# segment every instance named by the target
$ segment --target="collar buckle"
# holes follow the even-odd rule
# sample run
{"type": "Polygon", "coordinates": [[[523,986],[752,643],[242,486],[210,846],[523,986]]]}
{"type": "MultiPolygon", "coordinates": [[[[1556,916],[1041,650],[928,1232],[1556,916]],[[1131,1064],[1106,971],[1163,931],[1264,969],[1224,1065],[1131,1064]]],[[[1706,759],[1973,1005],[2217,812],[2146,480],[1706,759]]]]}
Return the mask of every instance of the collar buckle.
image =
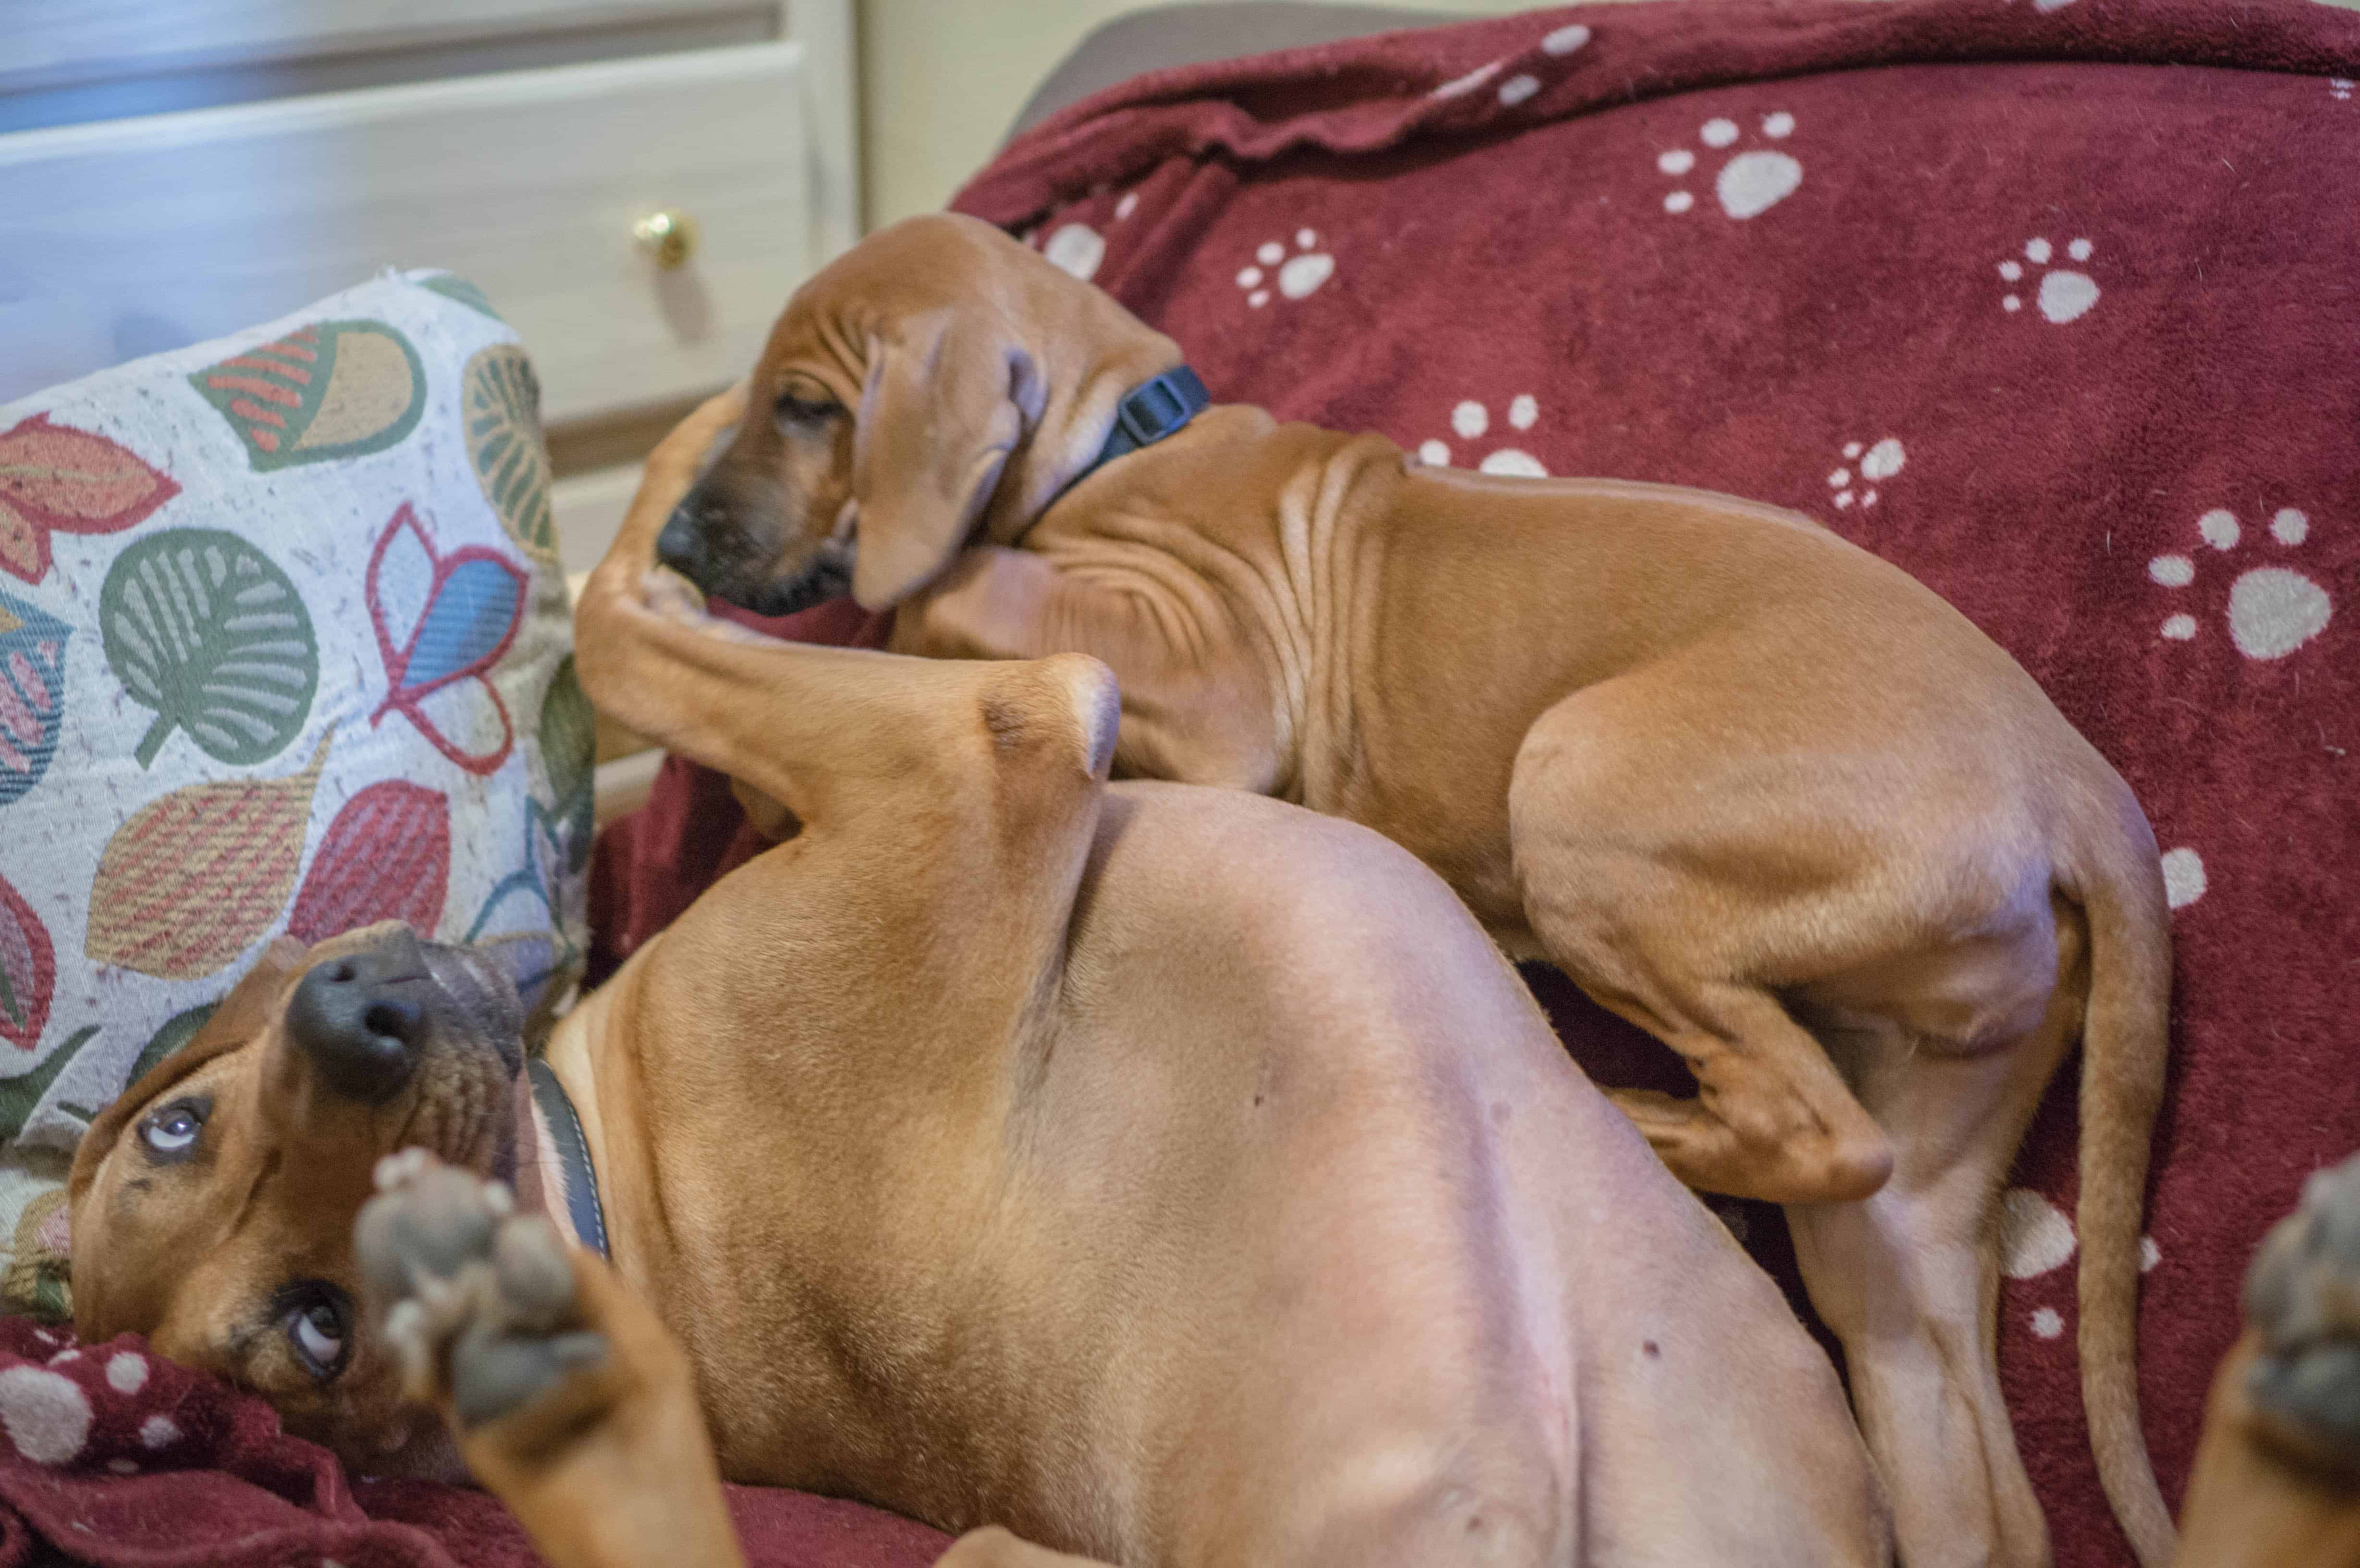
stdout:
{"type": "Polygon", "coordinates": [[[1127,396],[1118,408],[1116,426],[1130,440],[1134,449],[1152,444],[1179,430],[1210,402],[1209,393],[1192,368],[1184,365],[1145,382],[1127,396]]]}

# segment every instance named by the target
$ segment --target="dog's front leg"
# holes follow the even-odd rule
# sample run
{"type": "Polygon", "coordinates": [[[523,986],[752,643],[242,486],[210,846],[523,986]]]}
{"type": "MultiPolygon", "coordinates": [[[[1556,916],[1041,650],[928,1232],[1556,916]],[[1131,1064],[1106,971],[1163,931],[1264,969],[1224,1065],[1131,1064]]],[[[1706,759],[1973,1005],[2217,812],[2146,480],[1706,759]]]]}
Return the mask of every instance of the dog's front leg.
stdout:
{"type": "Polygon", "coordinates": [[[584,686],[604,713],[724,773],[769,803],[771,828],[825,820],[842,825],[868,811],[905,812],[914,801],[987,797],[990,761],[1037,763],[1038,784],[1060,778],[1065,789],[1046,788],[1033,804],[1051,818],[1104,777],[1115,733],[1115,691],[1105,671],[1071,659],[1040,660],[1022,670],[991,663],[910,660],[878,652],[777,642],[706,615],[692,586],[656,563],[656,539],[712,445],[744,410],[742,387],[708,401],[658,445],[616,541],[586,586],[576,612],[577,661],[584,686]]]}
{"type": "Polygon", "coordinates": [[[554,1568],[738,1568],[743,1563],[725,1506],[688,1360],[650,1312],[596,1258],[563,1246],[545,1219],[513,1214],[506,1190],[411,1149],[380,1162],[377,1196],[361,1213],[355,1236],[380,1334],[402,1360],[409,1395],[442,1412],[474,1475],[508,1507],[554,1568]]]}

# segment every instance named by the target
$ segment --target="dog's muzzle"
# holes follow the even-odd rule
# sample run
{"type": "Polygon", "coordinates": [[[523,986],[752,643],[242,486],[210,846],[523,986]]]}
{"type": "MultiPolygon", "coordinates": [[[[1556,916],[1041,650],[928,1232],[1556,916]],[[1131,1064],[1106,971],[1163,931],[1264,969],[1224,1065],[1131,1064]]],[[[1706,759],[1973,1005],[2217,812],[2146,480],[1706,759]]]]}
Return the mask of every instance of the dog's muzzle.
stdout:
{"type": "Polygon", "coordinates": [[[706,507],[694,490],[672,510],[657,539],[657,552],[660,562],[706,590],[708,572],[705,549],[707,528],[706,507]]]}
{"type": "Polygon", "coordinates": [[[368,949],[319,964],[297,985],[288,1005],[285,1027],[331,1091],[366,1105],[383,1105],[409,1085],[438,1032],[486,1037],[513,1071],[521,1065],[520,1015],[511,985],[494,979],[459,950],[429,947],[405,928],[368,949]]]}
{"type": "Polygon", "coordinates": [[[855,547],[848,539],[824,539],[801,569],[785,577],[766,581],[755,577],[748,561],[731,559],[726,546],[716,551],[714,541],[729,538],[728,520],[723,508],[694,489],[672,512],[656,542],[660,562],[694,583],[703,593],[763,616],[783,616],[850,593],[855,547]]]}

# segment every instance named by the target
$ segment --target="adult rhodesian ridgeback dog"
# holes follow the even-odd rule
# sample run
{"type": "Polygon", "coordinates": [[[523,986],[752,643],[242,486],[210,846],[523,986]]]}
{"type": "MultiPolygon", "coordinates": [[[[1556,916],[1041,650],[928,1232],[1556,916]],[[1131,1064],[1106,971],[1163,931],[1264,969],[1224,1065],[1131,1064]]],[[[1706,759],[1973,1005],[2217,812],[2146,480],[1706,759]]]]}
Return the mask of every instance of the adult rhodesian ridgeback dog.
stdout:
{"type": "Polygon", "coordinates": [[[790,838],[725,878],[569,1015],[519,1083],[514,1017],[468,955],[382,929],[271,953],[190,1047],[147,1074],[93,1125],[71,1176],[75,1307],[85,1337],[142,1330],[161,1353],[244,1381],[366,1469],[432,1467],[442,1410],[475,1472],[506,1497],[560,1568],[732,1560],[715,1476],[861,1497],[969,1536],[958,1563],[1054,1563],[1046,1547],[1131,1564],[1882,1564],[1890,1552],[1880,1489],[1831,1368],[1772,1285],[1568,1060],[1513,971],[1440,880],[1378,834],[1272,800],[1175,785],[1107,785],[1120,697],[1104,667],[1084,658],[966,664],[775,643],[708,619],[654,559],[656,534],[743,397],[705,408],[668,440],[578,612],[581,679],[615,718],[730,775],[790,838]],[[608,1266],[562,1251],[548,1227],[607,1240],[608,1266]],[[546,1157],[578,1137],[589,1177],[546,1157]],[[517,1173],[519,1214],[481,1179],[517,1173]]]}
{"type": "Polygon", "coordinates": [[[2180,1568],[2360,1568],[2360,1157],[2311,1177],[2299,1211],[2275,1227],[2256,1258],[2245,1289],[2248,1328],[2218,1371],[2185,1504],[2180,1568]]]}
{"type": "Polygon", "coordinates": [[[1552,958],[1596,1001],[1661,1038],[1694,1070],[1700,1095],[1615,1094],[1672,1170],[1692,1187],[1784,1202],[1811,1300],[1844,1345],[1858,1415],[1892,1491],[1907,1564],[2045,1563],[2046,1528],[2017,1454],[1995,1371],[1996,1195],[2042,1093],[2077,1038],[2082,1040],[2080,1334],[2085,1402],[2102,1481],[2143,1563],[2159,1568],[2173,1538],[2138,1424],[2135,1317],[2147,1149],[2165,1077],[2169,957],[2166,901],[2153,834],[2125,784],[2005,653],[1907,575],[1800,517],[1724,496],[1644,484],[1494,477],[1415,467],[1392,441],[1276,422],[1252,407],[1214,407],[1158,441],[1139,412],[1182,355],[1106,295],[980,222],[942,214],[886,229],[829,265],[789,302],[752,376],[757,409],[665,529],[662,557],[714,593],[775,614],[839,591],[896,615],[893,648],[963,659],[1091,653],[1122,682],[1115,772],[1271,793],[1380,830],[1439,871],[1510,953],[1552,958]]]}

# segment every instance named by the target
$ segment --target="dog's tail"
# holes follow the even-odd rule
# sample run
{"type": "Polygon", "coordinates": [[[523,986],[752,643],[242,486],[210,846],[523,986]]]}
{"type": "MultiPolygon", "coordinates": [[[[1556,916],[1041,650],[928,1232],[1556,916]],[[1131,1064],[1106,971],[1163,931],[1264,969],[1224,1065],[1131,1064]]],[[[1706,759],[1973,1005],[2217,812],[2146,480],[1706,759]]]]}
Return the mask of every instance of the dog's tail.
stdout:
{"type": "Polygon", "coordinates": [[[2083,1029],[2080,1107],[2078,1336],[2085,1412],[2101,1485],[2143,1568],[2164,1568],[2175,1551],[2176,1531],[2156,1479],[2141,1423],[2136,1372],[2136,1302],[2142,1265],[2142,1216],[2152,1137],[2167,1075],[2171,961],[2168,900],[2152,831],[2128,789],[2108,771],[2113,798],[2095,801],[2069,875],[2089,926],[2090,979],[2083,1029]]]}

